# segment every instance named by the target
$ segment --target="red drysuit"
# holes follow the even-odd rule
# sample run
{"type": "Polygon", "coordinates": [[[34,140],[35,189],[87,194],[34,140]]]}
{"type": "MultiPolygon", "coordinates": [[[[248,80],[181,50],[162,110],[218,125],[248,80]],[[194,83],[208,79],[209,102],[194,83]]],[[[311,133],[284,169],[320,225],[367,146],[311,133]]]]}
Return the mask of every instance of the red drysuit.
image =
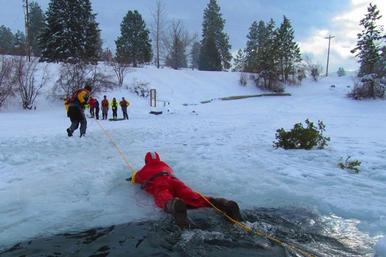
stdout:
{"type": "Polygon", "coordinates": [[[167,202],[175,197],[177,197],[184,201],[188,208],[210,207],[209,203],[205,200],[197,193],[192,190],[182,182],[175,177],[172,168],[168,166],[165,162],[161,161],[158,153],[152,153],[148,152],[145,157],[145,166],[132,176],[132,182],[135,183],[141,184],[143,189],[154,197],[155,203],[158,207],[164,209],[167,202]]]}

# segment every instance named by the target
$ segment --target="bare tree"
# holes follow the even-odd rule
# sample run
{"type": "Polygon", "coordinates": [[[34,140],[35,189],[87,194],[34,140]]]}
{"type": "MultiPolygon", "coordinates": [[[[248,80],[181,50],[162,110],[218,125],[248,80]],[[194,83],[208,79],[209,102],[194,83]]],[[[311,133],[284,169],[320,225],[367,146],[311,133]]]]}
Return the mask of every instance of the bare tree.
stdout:
{"type": "Polygon", "coordinates": [[[188,46],[190,46],[195,39],[196,35],[191,36],[185,28],[183,22],[180,20],[174,20],[171,24],[168,35],[167,39],[165,43],[168,53],[166,60],[166,65],[175,69],[181,68],[183,67],[187,67],[187,55],[186,50],[188,46]]]}
{"type": "Polygon", "coordinates": [[[61,97],[70,96],[77,90],[81,88],[88,82],[92,85],[92,92],[90,93],[98,92],[109,89],[112,89],[114,86],[111,76],[105,74],[97,65],[90,65],[83,62],[79,62],[74,64],[68,63],[62,63],[60,70],[60,76],[55,85],[53,89],[54,95],[61,97]]]}
{"type": "Polygon", "coordinates": [[[37,71],[39,62],[37,58],[31,59],[30,63],[26,57],[19,57],[17,61],[15,66],[14,81],[21,98],[22,102],[23,109],[32,109],[34,103],[41,90],[46,84],[49,78],[47,67],[46,65],[38,77],[37,71]]]}
{"type": "Polygon", "coordinates": [[[14,95],[14,93],[12,81],[12,76],[13,64],[12,60],[8,59],[3,56],[0,61],[0,109],[8,97],[14,95]]]}
{"type": "Polygon", "coordinates": [[[74,92],[82,87],[86,81],[90,71],[85,63],[79,62],[74,64],[68,63],[62,63],[59,71],[60,75],[53,89],[55,95],[62,96],[71,96],[74,92]]]}
{"type": "Polygon", "coordinates": [[[162,43],[164,36],[164,32],[166,24],[167,14],[165,6],[161,0],[157,0],[156,5],[155,12],[151,15],[153,16],[152,33],[153,41],[155,45],[155,61],[157,68],[160,68],[160,60],[162,52],[162,43]]]}
{"type": "Polygon", "coordinates": [[[117,60],[112,60],[109,64],[112,68],[116,76],[118,83],[117,83],[120,88],[123,84],[124,79],[127,74],[129,71],[129,65],[125,63],[118,62],[117,60]]]}
{"type": "Polygon", "coordinates": [[[323,70],[323,69],[322,65],[315,63],[314,63],[309,55],[305,55],[304,58],[304,65],[305,69],[313,79],[314,81],[318,81],[319,77],[323,70]]]}

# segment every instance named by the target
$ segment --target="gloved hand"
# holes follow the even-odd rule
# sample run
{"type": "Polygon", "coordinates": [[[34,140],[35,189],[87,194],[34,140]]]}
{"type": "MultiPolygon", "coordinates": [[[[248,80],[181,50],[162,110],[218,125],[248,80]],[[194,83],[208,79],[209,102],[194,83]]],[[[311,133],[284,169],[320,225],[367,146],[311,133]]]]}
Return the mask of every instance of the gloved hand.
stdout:
{"type": "Polygon", "coordinates": [[[131,182],[132,181],[132,177],[130,177],[126,179],[126,181],[131,182]]]}

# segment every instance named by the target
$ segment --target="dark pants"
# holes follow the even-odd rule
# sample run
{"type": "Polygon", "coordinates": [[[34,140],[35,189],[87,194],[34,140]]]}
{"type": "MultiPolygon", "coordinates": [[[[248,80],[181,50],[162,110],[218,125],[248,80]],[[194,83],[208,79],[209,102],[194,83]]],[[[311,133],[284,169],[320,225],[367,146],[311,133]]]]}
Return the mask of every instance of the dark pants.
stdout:
{"type": "Polygon", "coordinates": [[[99,110],[100,112],[99,107],[96,107],[95,110],[95,116],[98,121],[99,119],[99,110]]]}
{"type": "Polygon", "coordinates": [[[76,105],[71,105],[69,106],[68,115],[69,117],[71,122],[71,126],[69,128],[72,134],[79,126],[80,123],[80,134],[82,135],[86,133],[87,125],[87,120],[85,116],[84,110],[80,107],[76,105]]]}
{"type": "Polygon", "coordinates": [[[117,108],[115,107],[112,108],[113,115],[113,119],[116,119],[117,117],[117,108]]]}
{"type": "Polygon", "coordinates": [[[107,119],[108,113],[108,108],[106,107],[102,107],[102,119],[105,119],[103,120],[107,119]]]}
{"type": "Polygon", "coordinates": [[[90,107],[90,113],[91,117],[94,117],[95,109],[95,107],[90,107]]]}
{"type": "Polygon", "coordinates": [[[127,106],[126,108],[122,108],[123,115],[123,119],[127,119],[128,120],[129,119],[127,111],[127,106]]]}

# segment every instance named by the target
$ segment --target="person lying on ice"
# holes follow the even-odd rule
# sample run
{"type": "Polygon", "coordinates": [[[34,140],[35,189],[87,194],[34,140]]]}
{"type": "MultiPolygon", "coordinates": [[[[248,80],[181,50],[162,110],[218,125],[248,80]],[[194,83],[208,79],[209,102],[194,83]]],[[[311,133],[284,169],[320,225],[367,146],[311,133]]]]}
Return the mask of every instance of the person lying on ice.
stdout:
{"type": "Polygon", "coordinates": [[[207,201],[199,194],[191,189],[175,176],[171,167],[161,160],[159,154],[156,152],[148,152],[145,156],[145,164],[143,168],[136,172],[135,171],[129,179],[134,184],[140,184],[141,188],[153,196],[156,205],[168,213],[172,214],[177,225],[181,228],[188,228],[189,224],[187,216],[187,209],[190,209],[206,207],[213,207],[207,202],[209,201],[216,207],[224,212],[230,217],[235,220],[240,221],[242,220],[238,204],[235,202],[220,198],[206,197],[207,201]]]}

